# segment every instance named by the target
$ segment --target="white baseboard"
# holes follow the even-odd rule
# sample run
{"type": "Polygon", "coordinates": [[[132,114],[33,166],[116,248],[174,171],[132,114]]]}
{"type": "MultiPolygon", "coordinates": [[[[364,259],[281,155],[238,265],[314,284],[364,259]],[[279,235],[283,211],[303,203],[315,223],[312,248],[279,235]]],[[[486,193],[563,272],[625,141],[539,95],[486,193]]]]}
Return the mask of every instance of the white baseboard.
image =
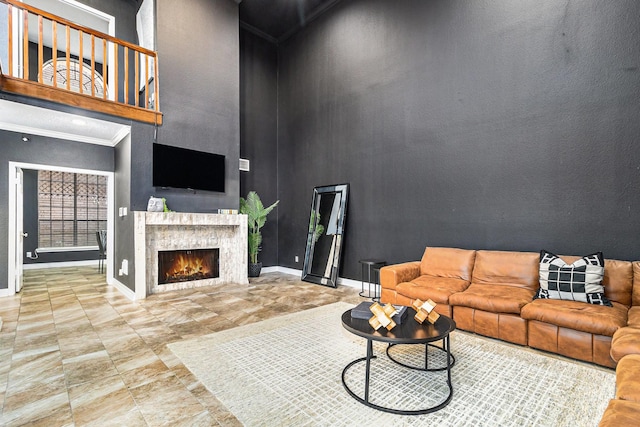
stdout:
{"type": "Polygon", "coordinates": [[[23,267],[24,270],[49,269],[50,268],[73,267],[84,266],[94,266],[98,267],[98,260],[86,260],[82,261],[76,261],[60,262],[44,263],[24,264],[23,267]]]}
{"type": "MultiPolygon", "coordinates": [[[[276,272],[293,275],[302,276],[302,271],[300,270],[285,267],[277,266],[273,266],[271,267],[264,267],[261,271],[265,273],[276,272]]],[[[356,280],[338,277],[338,285],[356,288],[361,289],[361,281],[356,280]]]]}
{"type": "Polygon", "coordinates": [[[338,285],[339,285],[356,288],[360,289],[361,287],[361,283],[360,281],[346,278],[338,278],[338,285]]]}
{"type": "Polygon", "coordinates": [[[277,266],[272,266],[270,267],[264,267],[261,271],[266,273],[277,272],[292,275],[302,276],[302,271],[300,270],[285,267],[277,266]]]}
{"type": "MultiPolygon", "coordinates": [[[[58,263],[45,263],[25,265],[25,269],[50,268],[76,266],[93,265],[97,266],[97,261],[93,260],[87,261],[62,262],[58,263]]],[[[135,292],[130,289],[125,285],[114,278],[113,280],[108,280],[108,284],[115,287],[126,297],[132,301],[136,301],[136,297],[135,292]]],[[[303,271],[286,267],[276,266],[269,267],[264,267],[261,272],[265,273],[276,272],[293,275],[301,277],[303,271]]],[[[361,281],[338,277],[338,285],[356,288],[361,288],[361,281]]],[[[0,289],[0,297],[11,296],[8,289],[0,289]]]]}
{"type": "Polygon", "coordinates": [[[122,283],[116,279],[115,278],[113,279],[108,281],[108,284],[115,287],[117,289],[126,297],[130,300],[132,301],[136,301],[136,297],[135,292],[122,283]]]}

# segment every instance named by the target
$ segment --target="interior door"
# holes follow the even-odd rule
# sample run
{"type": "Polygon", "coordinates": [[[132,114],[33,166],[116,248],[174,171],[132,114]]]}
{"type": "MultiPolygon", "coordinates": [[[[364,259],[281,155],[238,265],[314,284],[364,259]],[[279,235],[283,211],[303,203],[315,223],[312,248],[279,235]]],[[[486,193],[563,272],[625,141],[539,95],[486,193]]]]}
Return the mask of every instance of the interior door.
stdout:
{"type": "Polygon", "coordinates": [[[23,173],[22,169],[16,169],[16,196],[15,211],[16,215],[15,219],[16,223],[16,231],[17,235],[16,238],[15,271],[15,291],[20,293],[23,283],[23,240],[25,236],[23,229],[23,173]]]}

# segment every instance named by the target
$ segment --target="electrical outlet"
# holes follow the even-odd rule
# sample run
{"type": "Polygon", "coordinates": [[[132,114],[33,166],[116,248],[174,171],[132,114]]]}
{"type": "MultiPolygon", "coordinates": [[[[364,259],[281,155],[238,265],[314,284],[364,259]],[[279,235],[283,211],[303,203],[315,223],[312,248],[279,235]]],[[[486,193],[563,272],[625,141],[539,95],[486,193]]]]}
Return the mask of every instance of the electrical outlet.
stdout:
{"type": "Polygon", "coordinates": [[[295,258],[295,262],[298,263],[299,261],[299,256],[296,255],[295,258]]]}
{"type": "Polygon", "coordinates": [[[124,275],[128,275],[128,260],[124,259],[121,264],[121,270],[124,275]]]}
{"type": "Polygon", "coordinates": [[[31,258],[32,254],[31,252],[26,252],[26,256],[27,258],[31,258]]]}

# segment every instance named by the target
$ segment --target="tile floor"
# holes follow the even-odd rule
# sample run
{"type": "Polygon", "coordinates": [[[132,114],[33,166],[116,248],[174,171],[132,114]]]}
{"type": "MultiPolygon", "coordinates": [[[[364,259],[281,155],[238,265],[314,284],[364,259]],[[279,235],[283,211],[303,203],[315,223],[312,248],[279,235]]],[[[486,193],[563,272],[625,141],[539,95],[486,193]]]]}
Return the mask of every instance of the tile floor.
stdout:
{"type": "Polygon", "coordinates": [[[0,336],[0,426],[112,426],[236,426],[240,423],[184,366],[166,347],[167,343],[187,339],[289,313],[341,301],[356,303],[361,301],[357,289],[348,287],[329,288],[300,281],[298,277],[275,273],[263,274],[248,286],[228,285],[156,294],[139,303],[132,302],[106,283],[95,267],[26,270],[24,288],[20,294],[9,298],[0,298],[0,316],[3,320],[0,336]]]}

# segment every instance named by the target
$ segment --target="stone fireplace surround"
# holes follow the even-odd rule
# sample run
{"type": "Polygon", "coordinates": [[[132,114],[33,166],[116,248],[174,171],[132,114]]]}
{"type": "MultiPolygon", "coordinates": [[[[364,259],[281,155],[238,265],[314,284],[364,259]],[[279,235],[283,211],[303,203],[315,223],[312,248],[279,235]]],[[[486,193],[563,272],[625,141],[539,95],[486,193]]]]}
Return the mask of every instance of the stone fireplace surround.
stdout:
{"type": "Polygon", "coordinates": [[[235,283],[242,285],[248,284],[247,271],[248,266],[247,239],[247,222],[246,215],[232,215],[197,213],[155,212],[135,211],[134,217],[135,275],[135,291],[137,299],[143,298],[152,293],[220,284],[235,283]],[[158,251],[168,250],[209,249],[219,247],[219,277],[209,279],[158,285],[158,251]]]}

